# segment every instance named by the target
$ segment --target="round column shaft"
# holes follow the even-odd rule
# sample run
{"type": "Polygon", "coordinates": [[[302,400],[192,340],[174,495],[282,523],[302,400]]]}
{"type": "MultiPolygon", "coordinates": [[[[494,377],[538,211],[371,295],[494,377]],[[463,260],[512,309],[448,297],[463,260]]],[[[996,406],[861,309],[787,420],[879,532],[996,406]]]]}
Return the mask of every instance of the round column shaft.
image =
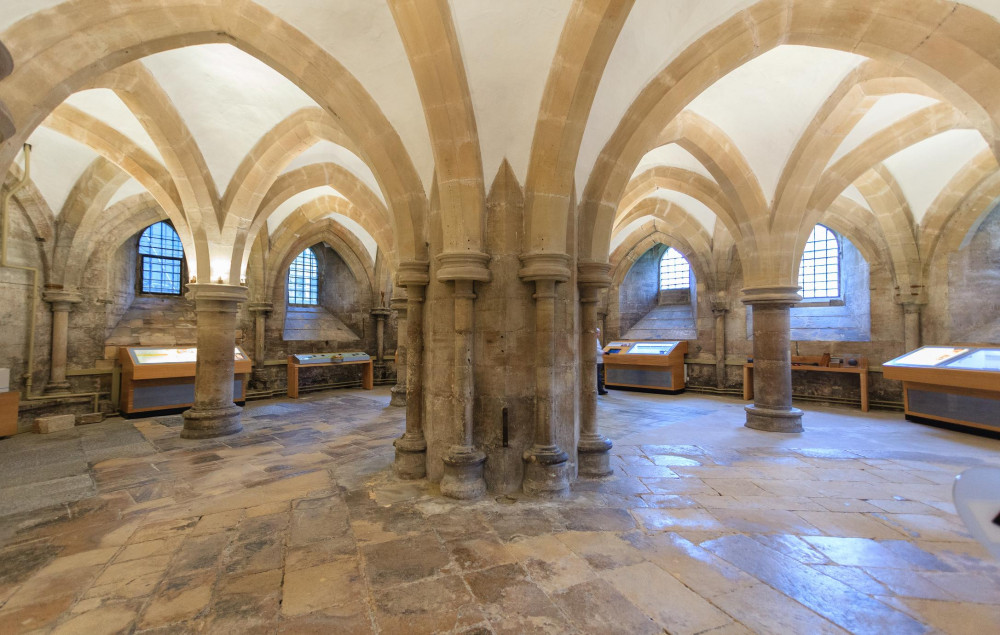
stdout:
{"type": "Polygon", "coordinates": [[[214,284],[189,284],[189,296],[195,300],[197,320],[197,352],[194,406],[183,414],[184,427],[180,435],[184,438],[209,438],[237,433],[242,430],[241,419],[242,408],[234,404],[234,354],[238,304],[246,300],[248,288],[236,285],[214,284]]]}
{"type": "Polygon", "coordinates": [[[597,360],[598,296],[599,290],[610,282],[608,275],[611,266],[603,263],[581,263],[578,267],[579,272],[581,333],[579,345],[580,355],[580,435],[577,448],[578,468],[580,476],[603,477],[613,473],[610,461],[610,451],[613,446],[612,442],[598,432],[597,411],[597,360]]]}
{"type": "Polygon", "coordinates": [[[426,452],[427,446],[423,430],[423,378],[421,369],[423,345],[423,307],[425,286],[427,282],[425,273],[421,284],[411,284],[407,286],[407,320],[406,329],[407,348],[405,382],[406,380],[406,427],[403,436],[394,442],[395,450],[394,470],[398,477],[405,479],[417,479],[426,477],[426,452]]]}
{"type": "Polygon", "coordinates": [[[797,292],[799,287],[757,287],[743,290],[743,302],[752,307],[753,337],[754,404],[746,407],[746,427],[765,431],[780,432],[802,432],[802,411],[792,406],[790,326],[790,307],[801,299],[797,292]]]}
{"type": "Polygon", "coordinates": [[[406,407],[407,385],[407,343],[408,335],[407,302],[405,297],[399,298],[394,296],[390,303],[391,308],[396,311],[397,321],[396,366],[396,383],[391,390],[390,406],[399,407],[406,407]]]}
{"type": "Polygon", "coordinates": [[[74,291],[60,290],[46,290],[42,298],[51,304],[52,316],[52,324],[50,370],[50,379],[44,390],[48,394],[69,392],[70,385],[66,377],[68,353],[68,315],[73,305],[82,301],[80,294],[74,291]]]}

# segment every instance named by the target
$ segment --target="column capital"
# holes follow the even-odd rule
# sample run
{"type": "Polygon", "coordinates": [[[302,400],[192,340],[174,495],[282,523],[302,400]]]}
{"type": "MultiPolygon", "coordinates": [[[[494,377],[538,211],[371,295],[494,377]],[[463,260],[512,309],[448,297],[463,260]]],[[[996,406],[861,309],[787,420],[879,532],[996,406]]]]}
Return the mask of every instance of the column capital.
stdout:
{"type": "Polygon", "coordinates": [[[718,316],[726,313],[730,311],[730,306],[727,294],[723,293],[717,293],[711,299],[711,309],[714,315],[718,316]]]}
{"type": "Polygon", "coordinates": [[[408,304],[408,296],[403,294],[396,295],[394,294],[389,303],[390,309],[396,311],[396,312],[405,314],[408,304]]]}
{"type": "Polygon", "coordinates": [[[577,263],[577,271],[578,275],[577,282],[578,286],[582,289],[592,289],[596,290],[609,287],[612,281],[610,276],[611,264],[606,262],[582,261],[577,263]]]}
{"type": "Polygon", "coordinates": [[[488,264],[490,260],[490,255],[480,252],[464,251],[444,252],[437,256],[440,266],[436,276],[439,281],[459,281],[488,282],[492,279],[488,264]]]}
{"type": "Polygon", "coordinates": [[[554,253],[532,252],[520,256],[522,266],[517,275],[525,281],[552,280],[556,282],[565,282],[569,280],[571,273],[569,267],[570,255],[563,253],[554,253]]]}
{"type": "Polygon", "coordinates": [[[273,311],[274,307],[273,303],[269,302],[252,302],[248,304],[248,310],[253,313],[261,313],[266,314],[273,311]]]}
{"type": "Polygon", "coordinates": [[[404,261],[399,263],[396,279],[396,284],[402,287],[425,286],[429,283],[429,274],[428,276],[429,264],[427,261],[404,261]]]}
{"type": "Polygon", "coordinates": [[[760,287],[748,287],[743,289],[741,301],[745,304],[752,305],[763,305],[788,306],[800,302],[802,299],[798,292],[800,287],[796,286],[762,286],[760,287]]]}
{"type": "Polygon", "coordinates": [[[234,304],[246,302],[248,297],[248,288],[241,285],[237,285],[210,283],[189,283],[187,297],[197,302],[207,301],[224,303],[228,302],[234,304]]]}
{"type": "Polygon", "coordinates": [[[392,310],[390,308],[382,307],[371,309],[370,314],[375,317],[383,319],[391,314],[392,310]]]}
{"type": "Polygon", "coordinates": [[[57,311],[69,311],[72,305],[82,302],[83,299],[81,294],[75,290],[71,289],[45,289],[41,298],[46,302],[52,304],[52,310],[57,311]]]}

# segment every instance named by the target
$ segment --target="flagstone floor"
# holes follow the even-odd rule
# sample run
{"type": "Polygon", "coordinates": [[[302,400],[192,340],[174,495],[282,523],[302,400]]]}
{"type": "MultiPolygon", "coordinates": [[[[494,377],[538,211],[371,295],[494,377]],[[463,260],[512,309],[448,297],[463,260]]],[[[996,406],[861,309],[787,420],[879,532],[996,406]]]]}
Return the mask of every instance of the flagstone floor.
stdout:
{"type": "Polygon", "coordinates": [[[402,432],[403,409],[388,407],[388,390],[345,390],[248,404],[242,434],[215,440],[181,440],[179,416],[107,422],[51,435],[21,435],[0,443],[0,633],[664,633],[1000,633],[1000,564],[966,534],[950,501],[951,482],[967,466],[1000,465],[1000,442],[908,423],[899,414],[807,407],[804,434],[774,435],[742,428],[742,401],[694,395],[668,396],[615,392],[599,401],[602,430],[615,441],[614,477],[576,482],[567,501],[537,501],[510,494],[468,503],[442,499],[427,482],[402,482],[391,477],[392,440],[402,432]]]}

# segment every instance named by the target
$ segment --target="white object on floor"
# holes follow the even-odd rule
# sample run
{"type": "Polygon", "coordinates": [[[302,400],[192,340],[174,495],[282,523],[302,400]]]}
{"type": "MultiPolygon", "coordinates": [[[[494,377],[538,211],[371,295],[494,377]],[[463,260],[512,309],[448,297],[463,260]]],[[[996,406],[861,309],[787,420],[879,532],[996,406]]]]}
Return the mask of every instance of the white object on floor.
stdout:
{"type": "Polygon", "coordinates": [[[1000,560],[1000,468],[990,467],[978,467],[968,469],[957,476],[954,483],[953,492],[954,503],[961,518],[972,536],[987,548],[996,558],[1000,560]]]}

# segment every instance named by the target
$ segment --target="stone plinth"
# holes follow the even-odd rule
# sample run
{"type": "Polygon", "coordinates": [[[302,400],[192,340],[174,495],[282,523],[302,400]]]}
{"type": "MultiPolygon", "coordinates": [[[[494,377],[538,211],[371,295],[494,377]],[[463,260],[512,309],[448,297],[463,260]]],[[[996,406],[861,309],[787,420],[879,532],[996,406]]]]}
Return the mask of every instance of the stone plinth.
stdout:
{"type": "Polygon", "coordinates": [[[442,494],[448,497],[463,500],[475,499],[484,495],[486,491],[486,485],[483,475],[483,468],[486,458],[484,453],[471,446],[453,446],[443,458],[444,470],[440,485],[442,494]]]}

